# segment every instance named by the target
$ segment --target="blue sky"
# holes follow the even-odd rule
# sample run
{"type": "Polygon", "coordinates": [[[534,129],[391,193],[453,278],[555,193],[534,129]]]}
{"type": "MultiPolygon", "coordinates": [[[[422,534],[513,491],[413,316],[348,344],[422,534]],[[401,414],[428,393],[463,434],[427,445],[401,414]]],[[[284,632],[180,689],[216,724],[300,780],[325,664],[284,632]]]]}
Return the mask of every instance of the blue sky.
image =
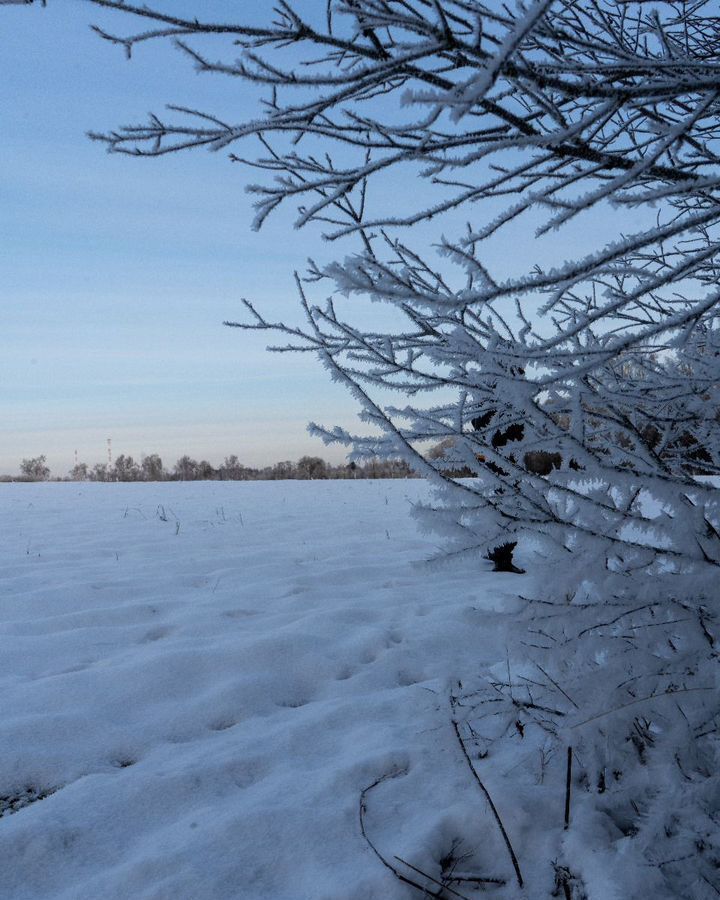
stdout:
{"type": "MultiPolygon", "coordinates": [[[[243,188],[258,175],[228,161],[226,153],[191,152],[143,160],[108,154],[85,134],[135,122],[173,102],[241,120],[257,115],[256,96],[239,80],[196,74],[182,55],[159,42],[136,47],[132,61],[89,30],[92,22],[122,33],[133,28],[133,20],[95,8],[82,0],[50,0],[47,6],[0,6],[0,297],[3,343],[0,359],[0,473],[17,472],[21,458],[45,453],[55,474],[63,474],[72,466],[75,449],[80,460],[95,463],[106,459],[106,439],[112,437],[114,455],[158,452],[169,467],[183,452],[218,463],[233,452],[246,464],[259,465],[312,453],[342,461],[343,448],[327,448],[305,432],[308,420],[357,429],[356,404],[309,355],[270,355],[264,349],[268,338],[222,327],[222,320],[241,317],[240,298],[251,298],[269,318],[291,320],[298,315],[292,273],[311,255],[324,260],[351,248],[323,243],[317,229],[293,230],[291,208],[270,218],[260,233],[251,231],[252,201],[243,188]]],[[[532,261],[559,262],[617,233],[617,214],[592,214],[592,221],[533,243],[526,224],[504,234],[489,248],[496,275],[512,276],[532,261]]],[[[392,173],[390,183],[376,190],[376,200],[392,205],[419,198],[415,172],[392,173]]],[[[244,7],[235,0],[175,0],[164,7],[232,19],[244,7]]],[[[443,226],[451,236],[461,231],[468,215],[487,221],[490,210],[473,208],[443,226]]],[[[440,238],[435,222],[412,232],[426,242],[440,238]]],[[[313,12],[319,0],[301,0],[313,12]]],[[[251,4],[242,15],[259,13],[251,4]]]]}
{"type": "Polygon", "coordinates": [[[47,7],[0,7],[0,108],[0,300],[3,323],[3,351],[0,355],[0,472],[17,472],[21,458],[44,453],[56,475],[68,471],[76,448],[80,459],[93,463],[105,459],[106,438],[112,437],[114,454],[159,452],[170,466],[184,452],[216,462],[233,452],[248,464],[268,463],[310,452],[341,460],[342,450],[327,448],[304,431],[309,419],[351,425],[355,422],[353,402],[309,357],[271,356],[264,351],[266,338],[224,328],[221,322],[240,316],[239,298],[250,297],[271,314],[291,318],[296,311],[292,275],[318,247],[318,233],[294,232],[287,217],[279,216],[258,235],[250,230],[251,200],[243,191],[249,175],[222,155],[199,152],[152,160],[134,160],[107,153],[84,134],[143,119],[146,112],[172,102],[232,108],[238,120],[255,107],[237,82],[198,77],[180,55],[158,45],[138,49],[132,61],[89,31],[91,21],[128,25],[78,0],[51,0],[47,7]]]}

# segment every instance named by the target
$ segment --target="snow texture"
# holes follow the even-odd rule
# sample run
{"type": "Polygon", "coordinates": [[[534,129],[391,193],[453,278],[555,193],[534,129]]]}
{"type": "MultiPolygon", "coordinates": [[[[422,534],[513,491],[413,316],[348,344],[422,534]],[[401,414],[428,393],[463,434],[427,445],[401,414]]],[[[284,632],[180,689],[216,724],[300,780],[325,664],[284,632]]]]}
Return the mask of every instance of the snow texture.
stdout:
{"type": "Polygon", "coordinates": [[[271,898],[275,900],[383,900],[418,896],[384,868],[361,837],[359,792],[388,771],[408,773],[379,786],[367,799],[367,833],[380,850],[430,868],[458,838],[485,849],[480,855],[491,876],[513,874],[481,793],[475,789],[450,724],[448,686],[464,673],[476,673],[502,658],[493,610],[513,610],[512,577],[491,574],[487,563],[431,569],[422,562],[436,549],[430,538],[419,535],[407,510],[428,492],[418,481],[95,485],[4,485],[1,497],[0,597],[0,759],[0,896],[14,900],[122,898],[271,898]]]}
{"type": "Polygon", "coordinates": [[[0,897],[21,900],[250,898],[260,900],[413,900],[424,892],[397,879],[380,858],[436,897],[591,900],[710,899],[719,867],[716,626],[710,607],[714,585],[660,574],[641,583],[609,572],[567,594],[568,572],[538,568],[532,555],[518,560],[543,577],[496,574],[476,555],[428,565],[438,548],[408,514],[431,500],[429,485],[418,480],[364,481],[5,485],[0,496],[0,717],[0,897]],[[566,792],[566,752],[574,749],[570,796],[566,792]],[[663,601],[682,584],[695,590],[663,601]]]}

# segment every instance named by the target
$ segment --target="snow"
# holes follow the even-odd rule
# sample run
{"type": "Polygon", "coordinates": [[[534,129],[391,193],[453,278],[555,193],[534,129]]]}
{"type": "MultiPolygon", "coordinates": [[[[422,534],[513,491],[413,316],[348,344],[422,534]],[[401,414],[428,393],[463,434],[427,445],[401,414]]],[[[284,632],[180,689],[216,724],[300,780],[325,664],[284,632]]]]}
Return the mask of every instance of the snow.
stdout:
{"type": "MultiPolygon", "coordinates": [[[[438,877],[437,861],[458,837],[478,850],[485,874],[512,880],[512,868],[483,796],[474,784],[452,729],[448,693],[458,679],[477,676],[505,659],[501,625],[518,607],[517,595],[530,578],[495,574],[477,558],[439,567],[423,562],[437,551],[435,538],[419,533],[409,510],[429,489],[421,481],[289,482],[262,483],[76,484],[4,485],[0,494],[0,759],[0,897],[31,898],[250,898],[280,900],[389,900],[419,896],[385,869],[360,833],[360,792],[386,773],[400,773],[366,795],[367,835],[387,858],[402,857],[438,877]]],[[[494,796],[509,829],[519,828],[519,814],[508,793],[494,796]]]]}

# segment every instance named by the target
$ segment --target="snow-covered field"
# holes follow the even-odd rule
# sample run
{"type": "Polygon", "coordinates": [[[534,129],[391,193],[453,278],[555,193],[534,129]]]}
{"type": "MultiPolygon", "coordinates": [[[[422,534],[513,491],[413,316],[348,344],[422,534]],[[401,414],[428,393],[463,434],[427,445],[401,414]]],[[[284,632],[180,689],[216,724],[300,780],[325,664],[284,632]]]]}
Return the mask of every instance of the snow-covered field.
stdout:
{"type": "MultiPolygon", "coordinates": [[[[512,870],[483,797],[473,782],[451,726],[447,692],[454,679],[472,677],[505,658],[496,623],[511,614],[528,579],[492,574],[481,560],[431,568],[422,562],[437,550],[435,538],[418,533],[409,505],[428,494],[420,481],[330,482],[3,485],[0,494],[0,897],[74,900],[124,898],[271,898],[277,900],[389,900],[419,896],[385,869],[360,832],[360,791],[388,772],[407,773],[382,783],[367,796],[366,831],[374,845],[392,861],[396,854],[426,870],[446,853],[457,836],[484,851],[486,873],[512,879],[512,870]]],[[[504,795],[496,798],[510,827],[514,813],[504,795]]]]}

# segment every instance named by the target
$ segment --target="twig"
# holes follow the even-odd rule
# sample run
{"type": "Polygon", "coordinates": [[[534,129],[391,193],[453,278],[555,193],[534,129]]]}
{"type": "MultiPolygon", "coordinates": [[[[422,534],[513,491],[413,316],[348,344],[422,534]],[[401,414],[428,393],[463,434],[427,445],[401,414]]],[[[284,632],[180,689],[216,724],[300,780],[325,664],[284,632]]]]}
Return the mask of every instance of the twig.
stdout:
{"type": "MultiPolygon", "coordinates": [[[[425,886],[404,875],[383,856],[368,836],[365,826],[366,798],[369,792],[385,781],[408,774],[406,768],[389,772],[381,776],[361,791],[359,805],[359,819],[361,834],[375,855],[386,868],[391,871],[396,878],[422,892],[423,896],[427,896],[428,892],[425,886]]],[[[435,892],[433,896],[440,897],[435,892]]]]}
{"type": "Polygon", "coordinates": [[[454,875],[448,879],[454,882],[463,883],[492,884],[501,886],[507,883],[505,879],[500,878],[477,876],[472,876],[466,875],[464,876],[454,875]]]}
{"type": "Polygon", "coordinates": [[[535,663],[536,667],[547,677],[550,682],[557,688],[576,709],[580,709],[578,705],[548,673],[536,662],[535,663]]]}
{"type": "Polygon", "coordinates": [[[707,621],[705,615],[707,611],[705,607],[701,606],[697,609],[700,625],[703,633],[711,648],[715,648],[715,638],[708,628],[706,623],[707,621]]]}
{"type": "Polygon", "coordinates": [[[511,859],[519,887],[523,887],[524,883],[519,864],[515,853],[505,828],[493,801],[487,789],[475,770],[464,743],[462,739],[457,721],[453,718],[451,721],[456,737],[466,761],[475,779],[486,798],[501,833],[511,859]]]}
{"type": "Polygon", "coordinates": [[[571,726],[573,729],[585,725],[612,713],[620,711],[636,704],[681,693],[712,691],[716,689],[712,687],[698,687],[696,688],[679,688],[672,690],[662,691],[635,699],[608,710],[606,710],[571,726]]]}
{"type": "Polygon", "coordinates": [[[571,789],[572,777],[572,773],[573,751],[572,746],[568,746],[567,751],[567,760],[566,783],[565,800],[564,823],[564,830],[569,829],[570,815],[571,789]]]}
{"type": "Polygon", "coordinates": [[[421,869],[408,862],[395,854],[394,858],[412,870],[423,876],[435,884],[439,885],[441,889],[460,898],[463,900],[470,900],[466,896],[461,894],[442,882],[436,879],[421,869]]]}
{"type": "Polygon", "coordinates": [[[598,628],[608,627],[618,623],[623,618],[628,615],[648,609],[651,609],[658,605],[656,602],[652,602],[624,611],[611,620],[605,622],[601,622],[590,626],[580,631],[577,636],[578,638],[583,636],[587,633],[598,628]]]}

